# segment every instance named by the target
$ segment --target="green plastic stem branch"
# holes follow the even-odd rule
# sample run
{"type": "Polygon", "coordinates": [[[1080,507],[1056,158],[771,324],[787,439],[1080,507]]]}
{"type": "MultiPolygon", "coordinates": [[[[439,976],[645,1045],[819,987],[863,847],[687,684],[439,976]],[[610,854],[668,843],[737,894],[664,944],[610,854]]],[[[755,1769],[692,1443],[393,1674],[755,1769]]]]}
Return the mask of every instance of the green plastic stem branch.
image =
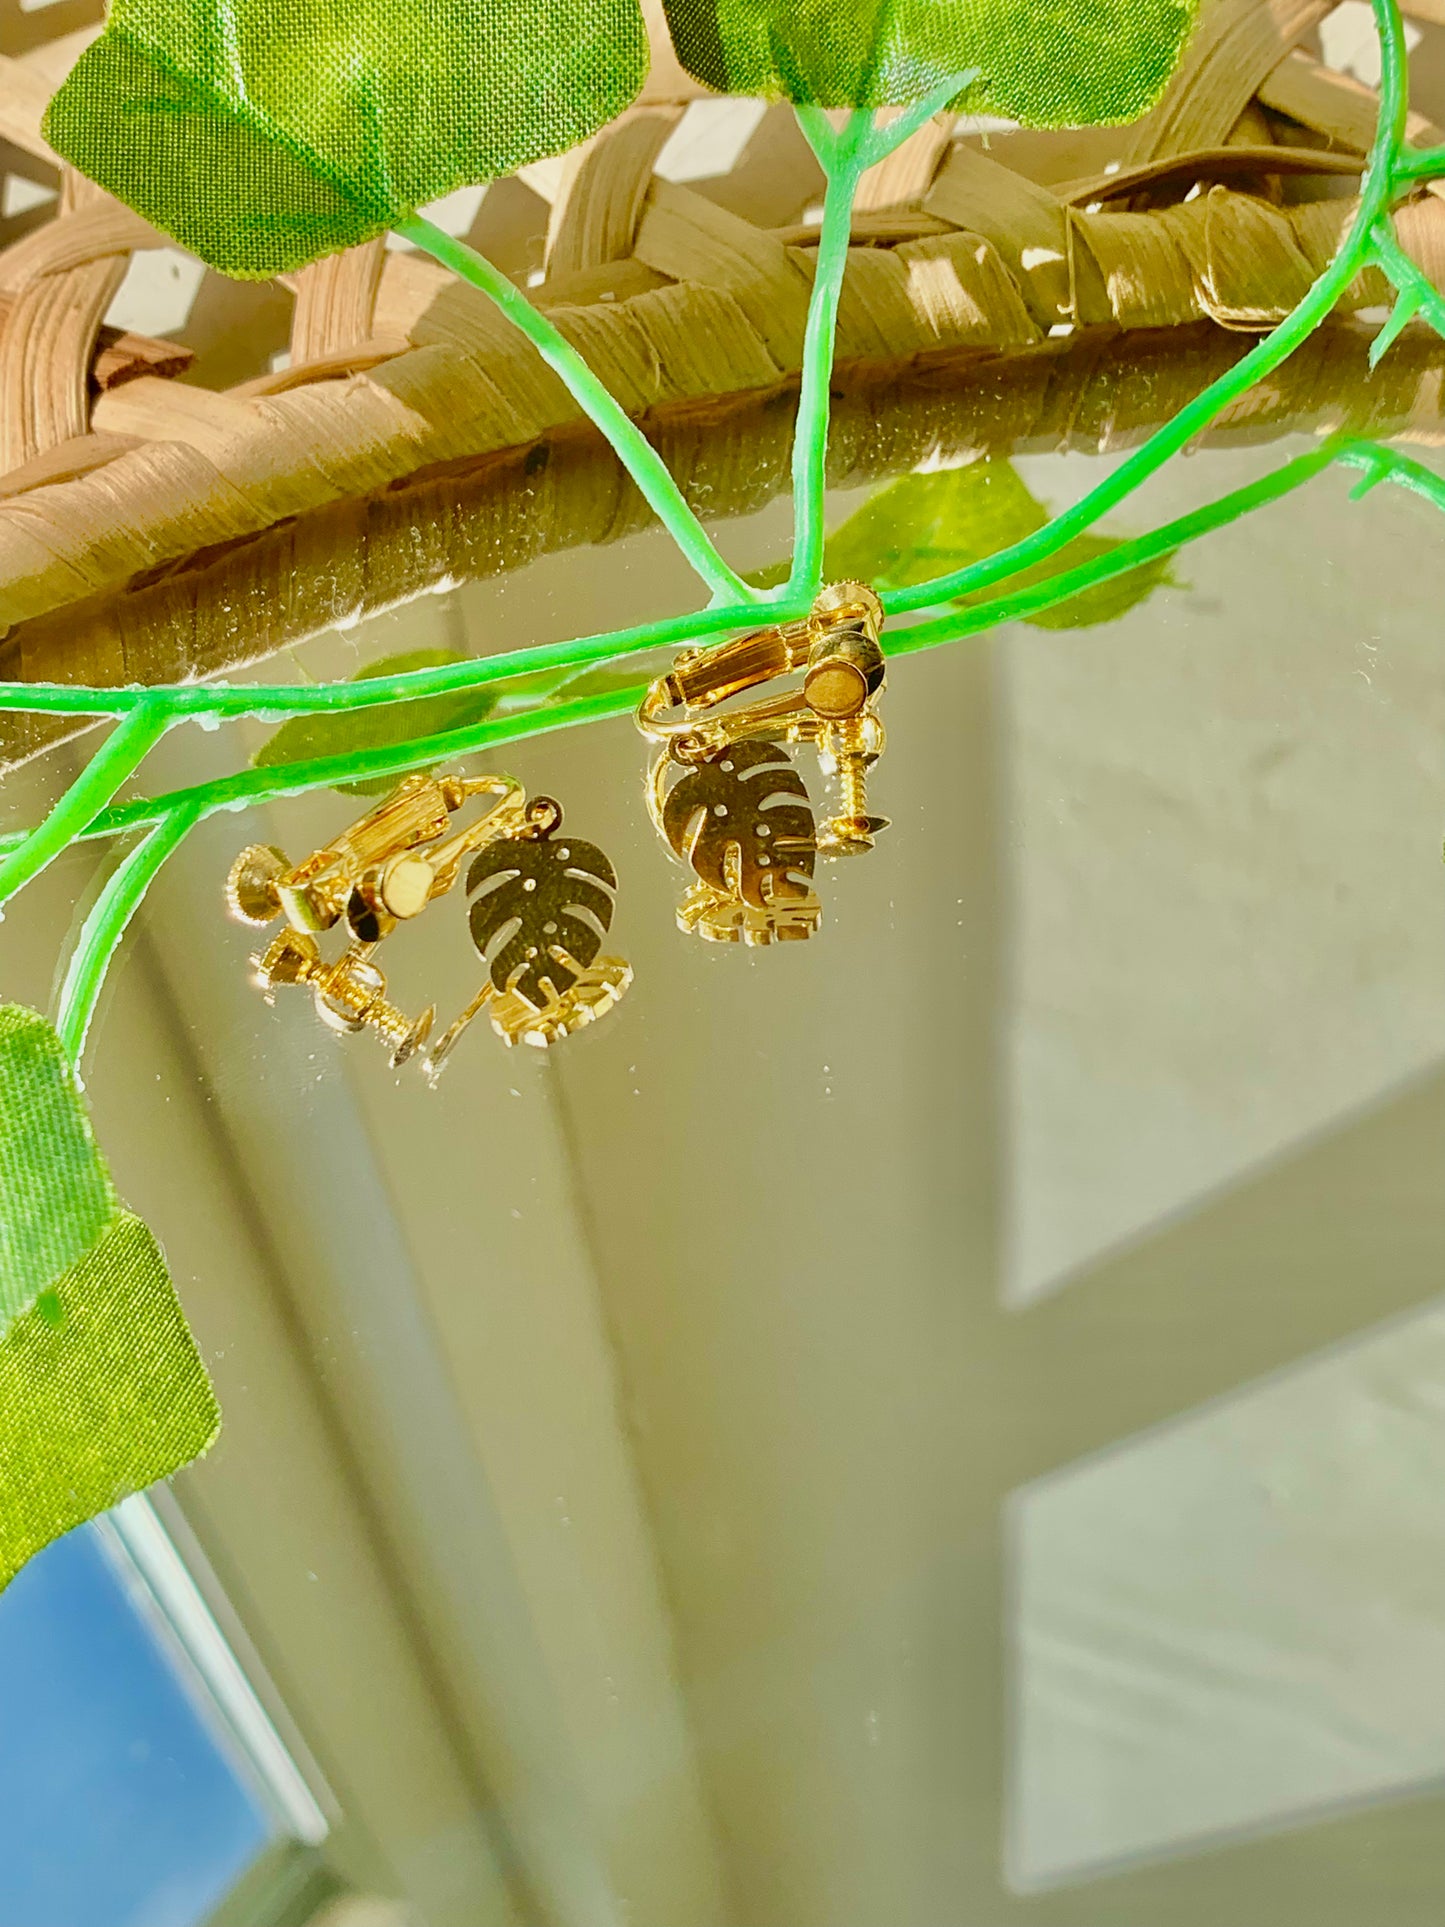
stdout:
{"type": "Polygon", "coordinates": [[[854,198],[863,173],[870,163],[873,112],[862,109],[849,114],[841,132],[835,132],[821,110],[798,108],[795,115],[826,174],[826,190],[814,276],[807,315],[792,459],[794,550],[787,590],[812,599],[821,587],[825,531],[826,462],[838,304],[851,241],[854,198]]]}
{"type": "MultiPolygon", "coordinates": [[[[526,675],[593,668],[615,659],[735,631],[758,619],[756,612],[716,607],[625,629],[422,670],[343,683],[312,685],[184,685],[160,690],[40,683],[0,682],[0,709],[60,715],[129,716],[139,709],[162,706],[174,722],[201,717],[280,719],[289,716],[337,713],[472,689],[526,675]]],[[[810,598],[790,596],[767,605],[766,620],[779,620],[806,613],[810,598]]]]}
{"type": "Polygon", "coordinates": [[[1359,469],[1363,477],[1350,494],[1356,500],[1380,482],[1388,479],[1445,510],[1445,477],[1391,448],[1367,441],[1331,441],[1285,464],[1275,471],[1116,549],[1047,580],[931,621],[910,625],[889,647],[891,658],[981,633],[1008,621],[1021,620],[1184,547],[1188,543],[1294,491],[1333,464],[1359,469]]]}
{"type": "Polygon", "coordinates": [[[465,243],[448,235],[420,214],[399,223],[395,231],[487,295],[534,346],[613,447],[639,489],[719,606],[747,606],[765,599],[724,562],[656,450],[574,348],[520,290],[488,260],[465,243]]]}
{"type": "Polygon", "coordinates": [[[1335,463],[1363,471],[1362,479],[1350,493],[1356,500],[1380,482],[1389,479],[1445,511],[1445,479],[1412,458],[1370,441],[1328,442],[1252,482],[1143,536],[1121,543],[1117,549],[1034,585],[1011,592],[935,620],[911,625],[888,648],[891,658],[981,633],[1004,622],[1021,620],[1184,547],[1188,543],[1290,493],[1335,463]]]}
{"type": "Polygon", "coordinates": [[[171,723],[163,696],[134,708],[117,726],[43,821],[12,851],[0,861],[0,905],[6,901],[48,866],[93,820],[137,768],[171,723]]]}
{"type": "Polygon", "coordinates": [[[812,599],[822,586],[827,446],[839,300],[851,244],[854,202],[862,176],[900,146],[964,89],[977,74],[970,71],[950,78],[925,98],[884,125],[876,126],[871,109],[850,112],[837,130],[821,108],[799,105],[793,111],[825,174],[826,190],[806,326],[792,457],[795,547],[786,591],[812,599]]]}
{"type": "Polygon", "coordinates": [[[1024,619],[1175,551],[1191,541],[1293,491],[1345,456],[1341,450],[1327,445],[1304,454],[1263,477],[1085,563],[1039,582],[964,608],[934,620],[910,625],[889,647],[890,658],[981,633],[1004,622],[1024,619]]]}
{"type": "Polygon", "coordinates": [[[1445,175],[1445,146],[1437,146],[1428,149],[1414,150],[1406,148],[1397,155],[1393,170],[1396,181],[1400,183],[1445,175]]]}
{"type": "Polygon", "coordinates": [[[70,1063],[77,1071],[109,964],[129,924],[160,869],[204,812],[196,802],[175,802],[166,809],[156,827],[124,857],[112,873],[83,924],[69,962],[58,1000],[57,1032],[70,1063]]]}
{"type": "MultiPolygon", "coordinates": [[[[1293,491],[1334,463],[1362,469],[1365,479],[1355,493],[1388,478],[1445,508],[1445,480],[1410,458],[1374,443],[1349,441],[1322,445],[1256,481],[1071,570],[928,622],[916,623],[890,635],[889,658],[921,652],[1039,612],[1130,571],[1293,491]]],[[[310,792],[360,778],[398,776],[556,730],[624,716],[632,713],[648,685],[641,680],[635,685],[503,717],[403,745],[265,769],[253,769],[199,786],[105,810],[79,834],[86,839],[120,835],[155,826],[177,809],[194,810],[196,819],[310,792]]],[[[0,853],[23,842],[21,833],[0,838],[0,853]]]]}
{"type": "MultiPolygon", "coordinates": [[[[862,112],[838,131],[815,109],[798,113],[828,175],[828,192],[807,333],[794,452],[796,547],[792,576],[780,591],[753,591],[724,564],[654,449],[548,320],[482,257],[417,216],[399,230],[492,298],[527,335],[611,442],[653,508],[713,594],[713,606],[698,614],[472,662],[340,685],[107,689],[0,683],[0,709],[120,718],[99,752],[38,829],[0,838],[0,903],[76,839],[150,831],[117,868],[83,927],[60,998],[60,1029],[73,1058],[80,1053],[110,957],[155,874],[194,823],[206,816],[369,776],[399,775],[542,733],[625,714],[641,696],[643,684],[550,703],[410,743],[240,774],[153,799],[105,807],[167,727],[189,717],[304,715],[352,710],[541,675],[563,675],[643,652],[744,627],[765,602],[770,620],[803,613],[820,581],[828,410],[837,311],[858,179],[951,98],[962,79],[880,129],[862,112]]],[[[1372,0],[1381,49],[1381,111],[1355,214],[1339,253],[1292,313],[1248,355],[1158,431],[1100,485],[1029,538],[965,569],[884,595],[894,617],[968,597],[969,605],[892,633],[890,655],[914,653],[1036,613],[1158,558],[1301,485],[1333,461],[1361,470],[1356,495],[1389,478],[1445,509],[1445,482],[1421,464],[1374,443],[1330,442],[1254,483],[1086,563],[990,598],[980,592],[1050,558],[1117,504],[1294,348],[1328,315],[1363,266],[1378,264],[1400,292],[1395,312],[1373,347],[1376,359],[1412,314],[1421,313],[1445,336],[1445,300],[1399,246],[1389,215],[1393,200],[1423,178],[1445,173],[1445,148],[1412,154],[1405,147],[1404,45],[1397,0],[1372,0]]]]}
{"type": "MultiPolygon", "coordinates": [[[[541,704],[531,712],[492,717],[464,728],[378,749],[247,770],[200,785],[104,810],[75,834],[81,840],[121,835],[154,827],[176,808],[194,808],[197,820],[356,781],[402,775],[419,768],[430,768],[533,736],[632,713],[644,694],[648,683],[641,680],[635,685],[575,699],[569,703],[541,704]]],[[[27,832],[0,837],[0,853],[25,847],[27,832]]]]}
{"type": "MultiPolygon", "coordinates": [[[[1417,313],[1423,315],[1441,336],[1445,336],[1445,298],[1401,246],[1389,221],[1382,218],[1372,231],[1369,253],[1399,291],[1407,317],[1417,313]]],[[[1382,330],[1380,339],[1387,339],[1387,330],[1382,330]]]]}
{"type": "Polygon", "coordinates": [[[1337,255],[1290,314],[1243,358],[1165,423],[1093,490],[1032,535],[983,560],[927,582],[884,593],[884,610],[894,616],[986,588],[1048,557],[1111,510],[1233,402],[1292,353],[1335,306],[1380,243],[1375,228],[1387,215],[1396,186],[1392,159],[1403,142],[1406,111],[1404,30],[1395,0],[1372,0],[1381,52],[1380,113],[1353,220],[1337,255]]]}
{"type": "Polygon", "coordinates": [[[1445,511],[1445,479],[1420,462],[1393,449],[1368,442],[1347,442],[1337,450],[1335,459],[1342,465],[1361,469],[1362,478],[1352,491],[1352,498],[1357,499],[1367,493],[1380,481],[1389,480],[1429,502],[1438,509],[1445,511]]]}

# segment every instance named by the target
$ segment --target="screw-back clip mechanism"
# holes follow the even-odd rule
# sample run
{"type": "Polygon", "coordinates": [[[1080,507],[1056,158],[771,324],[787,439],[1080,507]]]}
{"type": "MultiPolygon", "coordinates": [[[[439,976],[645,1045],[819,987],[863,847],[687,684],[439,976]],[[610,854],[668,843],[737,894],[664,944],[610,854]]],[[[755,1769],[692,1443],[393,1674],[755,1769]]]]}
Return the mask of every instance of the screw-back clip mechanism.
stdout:
{"type": "Polygon", "coordinates": [[[842,582],[822,591],[808,616],[683,654],[649,690],[637,713],[638,727],[661,748],[649,774],[648,805],[655,826],[679,859],[691,865],[699,880],[678,910],[679,925],[713,940],[758,944],[808,938],[821,922],[821,906],[811,887],[816,857],[834,858],[870,850],[888,821],[868,812],[867,777],[885,747],[884,727],[875,707],[886,683],[886,661],[878,638],[884,614],[876,594],[862,582],[842,582]],[[786,746],[806,742],[815,746],[823,773],[837,783],[838,808],[820,827],[786,746]],[[801,672],[801,683],[775,694],[741,701],[756,689],[801,672]]]}
{"type": "Polygon", "coordinates": [[[456,886],[467,859],[471,938],[489,969],[483,989],[422,1058],[433,1081],[464,1030],[484,1008],[502,1041],[545,1046],[605,1014],[624,994],[633,974],[624,960],[597,956],[612,916],[616,877],[609,860],[593,845],[559,837],[562,807],[548,796],[530,800],[514,778],[413,775],[327,845],[296,865],[276,846],[250,845],[234,861],[225,890],[232,916],[261,927],[284,917],[287,926],[252,963],[269,1002],[282,985],[311,988],[319,1017],[334,1031],[376,1033],[398,1067],[428,1044],[435,1021],[435,1005],[412,1021],[387,1000],[387,977],[375,958],[382,941],[456,886]],[[343,925],[350,941],[335,960],[326,962],[317,938],[343,925]],[[452,820],[469,802],[487,797],[483,813],[456,830],[452,820]]]}

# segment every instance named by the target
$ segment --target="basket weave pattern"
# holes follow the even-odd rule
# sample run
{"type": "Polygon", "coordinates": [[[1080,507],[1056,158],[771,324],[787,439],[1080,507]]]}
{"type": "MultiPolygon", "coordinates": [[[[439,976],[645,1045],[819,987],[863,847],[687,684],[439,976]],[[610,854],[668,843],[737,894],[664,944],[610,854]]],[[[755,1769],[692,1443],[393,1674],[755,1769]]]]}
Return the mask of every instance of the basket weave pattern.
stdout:
{"type": "MultiPolygon", "coordinates": [[[[321,262],[294,278],[289,367],[220,393],[178,376],[187,358],[170,347],[101,328],[131,254],[164,239],[93,186],[66,172],[55,212],[0,254],[0,634],[309,512],[395,485],[430,469],[533,446],[576,423],[573,400],[489,303],[423,257],[372,245],[321,262]]],[[[934,121],[864,182],[839,320],[840,381],[859,368],[907,369],[933,357],[1021,352],[1062,333],[1111,335],[1208,323],[1243,332],[1267,328],[1297,301],[1336,249],[1376,117],[1374,95],[1300,50],[1332,0],[1207,0],[1200,28],[1166,101],[1136,127],[1068,135],[962,134],[934,121]]],[[[547,221],[545,276],[531,292],[628,409],[656,433],[728,398],[786,393],[800,366],[817,226],[762,227],[703,194],[656,176],[653,165],[684,110],[680,100],[650,98],[567,158],[547,221]]],[[[0,62],[0,135],[39,166],[55,165],[38,131],[45,100],[77,45],[84,0],[65,0],[37,16],[71,35],[0,62]]],[[[1445,204],[1424,190],[1398,213],[1400,239],[1436,284],[1445,287],[1445,204]]],[[[1389,296],[1366,274],[1341,306],[1370,311],[1389,296]]],[[[66,674],[26,656],[6,673],[66,674]]],[[[126,680],[128,664],[113,662],[105,679],[126,680]]],[[[1417,119],[1415,139],[1443,138],[1417,119]]]]}

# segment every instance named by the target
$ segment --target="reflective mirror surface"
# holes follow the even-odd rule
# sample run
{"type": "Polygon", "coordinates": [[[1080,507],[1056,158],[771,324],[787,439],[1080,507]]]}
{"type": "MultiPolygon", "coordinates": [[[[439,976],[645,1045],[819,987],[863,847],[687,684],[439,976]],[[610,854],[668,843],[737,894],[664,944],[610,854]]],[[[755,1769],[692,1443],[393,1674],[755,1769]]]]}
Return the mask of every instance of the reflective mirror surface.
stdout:
{"type": "MultiPolygon", "coordinates": [[[[1445,1766],[1440,1265],[1445,1147],[1445,691],[1438,650],[1445,553],[1425,504],[1333,475],[1186,550],[1137,606],[1088,628],[1010,627],[891,664],[873,798],[892,826],[868,855],[819,867],[820,933],[766,950],[698,942],[674,921],[688,879],[647,819],[645,746],[626,719],[534,738],[473,762],[561,801],[569,831],[608,852],[620,882],[609,941],[636,973],[619,1008],[547,1053],[468,1030],[435,1088],[364,1036],[333,1035],[301,991],[263,1001],[250,978],[257,934],[225,918],[222,885],[243,843],[319,849],[364,807],[330,791],[203,825],[169,865],[123,953],[91,1040],[86,1084],[122,1195],[158,1229],[222,1401],[226,1430],[173,1494],[327,1815],[334,1876],[437,1927],[534,1920],[597,1927],[870,1927],[1434,1923],[1445,1895],[1436,1788],[1445,1766]]],[[[692,592],[662,537],[647,531],[428,594],[244,671],[262,680],[342,676],[406,650],[483,654],[676,612],[692,592]]],[[[94,846],[73,850],[13,906],[0,933],[5,995],[45,1007],[65,935],[105,871],[94,846]]],[[[481,973],[459,890],[387,941],[390,992],[405,1011],[462,1009],[481,973]]],[[[1130,505],[1133,534],[1272,467],[1305,440],[1204,448],[1130,505]]],[[[171,788],[240,766],[275,726],[176,732],[146,765],[145,788],[171,788]]],[[[1020,451],[1016,474],[1035,500],[1059,508],[1119,457],[1020,451]]],[[[7,821],[33,821],[87,745],[59,744],[6,779],[7,821]]],[[[738,565],[761,569],[785,549],[786,501],[721,527],[738,565]]],[[[901,465],[943,472],[963,457],[942,431],[901,465]]],[[[830,526],[863,504],[877,480],[835,494],[830,526]]]]}

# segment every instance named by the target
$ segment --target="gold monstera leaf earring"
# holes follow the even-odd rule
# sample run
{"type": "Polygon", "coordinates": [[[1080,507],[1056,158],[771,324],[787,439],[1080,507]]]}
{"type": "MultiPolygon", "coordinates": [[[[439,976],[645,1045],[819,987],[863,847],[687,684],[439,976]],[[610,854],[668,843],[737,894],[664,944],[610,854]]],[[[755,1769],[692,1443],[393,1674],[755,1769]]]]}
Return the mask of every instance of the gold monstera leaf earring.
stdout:
{"type": "Polygon", "coordinates": [[[805,783],[780,744],[767,741],[740,741],[691,757],[679,746],[658,764],[677,779],[664,791],[658,811],[662,831],[675,855],[693,869],[698,881],[689,889],[677,913],[680,927],[712,941],[761,943],[807,939],[819,927],[822,911],[812,886],[817,854],[816,824],[805,783]]]}
{"type": "Polygon", "coordinates": [[[648,803],[653,822],[677,859],[692,868],[696,878],[677,911],[679,927],[710,940],[758,945],[808,939],[821,925],[822,907],[813,887],[817,861],[867,851],[888,823],[868,811],[867,780],[885,745],[877,704],[887,671],[879,639],[882,605],[867,585],[849,582],[824,589],[807,617],[684,654],[651,686],[638,712],[639,729],[660,747],[649,774],[648,803]],[[791,744],[813,743],[823,774],[837,783],[838,809],[818,827],[805,783],[790,759],[791,744]],[[751,692],[800,671],[801,684],[766,697],[751,692]]]}
{"type": "Polygon", "coordinates": [[[284,918],[286,927],[252,963],[269,1000],[285,985],[308,987],[322,1021],[339,1032],[372,1031],[389,1049],[394,1067],[419,1053],[433,1081],[468,1024],[485,1009],[503,1042],[546,1046],[608,1012],[623,996],[633,976],[625,960],[598,956],[614,912],[615,869],[596,845],[559,837],[563,811],[551,797],[528,802],[522,787],[510,777],[410,776],[368,813],[297,865],[275,846],[251,845],[236,858],[227,883],[228,904],[235,918],[260,927],[284,918]],[[474,897],[469,922],[474,941],[489,968],[482,990],[429,1050],[435,1005],[412,1021],[392,1003],[377,952],[391,933],[453,890],[469,857],[466,891],[474,897]],[[340,927],[348,939],[334,959],[325,958],[319,938],[340,927]],[[488,807],[458,829],[452,820],[473,800],[485,797],[488,807]]]}

